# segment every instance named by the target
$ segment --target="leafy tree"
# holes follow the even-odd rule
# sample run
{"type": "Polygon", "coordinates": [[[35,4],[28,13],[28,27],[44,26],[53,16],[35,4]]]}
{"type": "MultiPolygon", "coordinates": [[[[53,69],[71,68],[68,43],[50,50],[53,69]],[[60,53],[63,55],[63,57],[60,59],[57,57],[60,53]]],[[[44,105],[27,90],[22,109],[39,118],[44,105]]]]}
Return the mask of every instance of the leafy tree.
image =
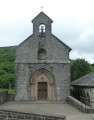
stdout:
{"type": "Polygon", "coordinates": [[[5,74],[7,73],[3,70],[0,70],[0,76],[5,74]]]}
{"type": "Polygon", "coordinates": [[[0,76],[5,74],[7,73],[3,70],[0,70],[0,76]]]}
{"type": "Polygon", "coordinates": [[[71,81],[73,81],[91,72],[90,65],[88,62],[83,59],[77,59],[71,63],[71,81]]]}
{"type": "Polygon", "coordinates": [[[16,46],[11,46],[13,47],[1,47],[0,50],[0,63],[3,62],[9,61],[10,62],[14,62],[15,58],[15,54],[14,49],[15,51],[16,46]]]}
{"type": "Polygon", "coordinates": [[[6,74],[1,76],[0,77],[0,88],[9,88],[9,84],[13,85],[11,86],[14,87],[14,74],[6,74]]]}
{"type": "Polygon", "coordinates": [[[14,68],[15,54],[15,50],[16,46],[12,46],[10,47],[0,47],[0,88],[9,88],[9,84],[13,85],[12,86],[13,88],[14,84],[14,68]]]}
{"type": "Polygon", "coordinates": [[[10,62],[2,62],[0,65],[0,70],[4,70],[6,73],[10,73],[14,74],[14,63],[10,62]]]}

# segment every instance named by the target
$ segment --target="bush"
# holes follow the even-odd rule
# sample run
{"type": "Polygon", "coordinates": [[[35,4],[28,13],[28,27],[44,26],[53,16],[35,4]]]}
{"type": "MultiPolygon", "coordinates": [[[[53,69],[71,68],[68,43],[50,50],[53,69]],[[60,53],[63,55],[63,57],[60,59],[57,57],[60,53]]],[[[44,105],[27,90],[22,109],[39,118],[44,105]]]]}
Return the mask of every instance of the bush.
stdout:
{"type": "Polygon", "coordinates": [[[78,59],[74,61],[71,63],[71,81],[73,81],[91,72],[90,66],[91,66],[88,62],[83,59],[78,59]]]}
{"type": "Polygon", "coordinates": [[[5,74],[7,73],[3,70],[0,70],[0,76],[5,74]]]}
{"type": "Polygon", "coordinates": [[[14,74],[6,74],[1,76],[0,77],[0,88],[9,88],[9,84],[11,84],[13,89],[14,85],[14,74]]]}

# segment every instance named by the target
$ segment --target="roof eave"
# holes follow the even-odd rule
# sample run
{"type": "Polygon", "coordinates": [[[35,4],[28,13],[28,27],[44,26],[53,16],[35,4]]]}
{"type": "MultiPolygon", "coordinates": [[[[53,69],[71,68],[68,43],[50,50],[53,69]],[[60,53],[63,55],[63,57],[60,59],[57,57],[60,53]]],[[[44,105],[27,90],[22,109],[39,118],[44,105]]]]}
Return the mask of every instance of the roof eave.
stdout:
{"type": "Polygon", "coordinates": [[[52,33],[52,36],[58,40],[58,41],[69,49],[69,53],[72,49],[67,45],[54,35],[52,33]]]}
{"type": "Polygon", "coordinates": [[[70,86],[81,87],[85,87],[90,88],[94,88],[94,86],[92,85],[72,85],[70,86]]]}

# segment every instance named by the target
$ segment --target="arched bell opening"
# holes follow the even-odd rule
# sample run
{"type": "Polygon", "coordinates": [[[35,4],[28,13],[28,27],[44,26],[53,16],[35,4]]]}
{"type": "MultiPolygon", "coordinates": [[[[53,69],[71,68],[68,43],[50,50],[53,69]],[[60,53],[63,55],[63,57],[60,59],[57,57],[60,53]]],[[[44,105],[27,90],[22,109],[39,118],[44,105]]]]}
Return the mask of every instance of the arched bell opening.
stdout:
{"type": "Polygon", "coordinates": [[[46,32],[46,28],[44,24],[40,24],[39,29],[40,34],[41,33],[45,33],[46,32]]]}

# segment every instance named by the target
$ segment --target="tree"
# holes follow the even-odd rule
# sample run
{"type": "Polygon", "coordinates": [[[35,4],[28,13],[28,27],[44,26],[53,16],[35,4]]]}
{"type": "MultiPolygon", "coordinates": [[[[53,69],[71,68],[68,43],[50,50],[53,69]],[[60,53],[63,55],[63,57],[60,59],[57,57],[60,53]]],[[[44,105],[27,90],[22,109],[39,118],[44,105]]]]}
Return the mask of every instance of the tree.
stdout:
{"type": "Polygon", "coordinates": [[[7,73],[3,70],[0,70],[0,76],[5,74],[7,73]]]}
{"type": "Polygon", "coordinates": [[[6,73],[10,73],[14,74],[14,63],[10,62],[6,62],[8,61],[0,63],[0,70],[4,70],[6,73]]]}
{"type": "Polygon", "coordinates": [[[9,88],[9,84],[13,85],[12,86],[13,89],[14,85],[14,68],[15,54],[15,50],[16,46],[12,46],[10,47],[0,47],[0,88],[9,88]]]}
{"type": "Polygon", "coordinates": [[[9,88],[9,84],[11,84],[13,89],[14,85],[14,74],[6,74],[1,76],[0,77],[0,88],[9,88]]]}
{"type": "Polygon", "coordinates": [[[88,62],[83,59],[77,59],[71,63],[71,81],[73,81],[91,72],[90,65],[88,62]]]}
{"type": "Polygon", "coordinates": [[[14,62],[15,60],[15,54],[14,49],[15,51],[16,46],[11,46],[13,47],[1,47],[0,50],[0,63],[4,62],[8,62],[6,61],[10,62],[14,62]]]}

